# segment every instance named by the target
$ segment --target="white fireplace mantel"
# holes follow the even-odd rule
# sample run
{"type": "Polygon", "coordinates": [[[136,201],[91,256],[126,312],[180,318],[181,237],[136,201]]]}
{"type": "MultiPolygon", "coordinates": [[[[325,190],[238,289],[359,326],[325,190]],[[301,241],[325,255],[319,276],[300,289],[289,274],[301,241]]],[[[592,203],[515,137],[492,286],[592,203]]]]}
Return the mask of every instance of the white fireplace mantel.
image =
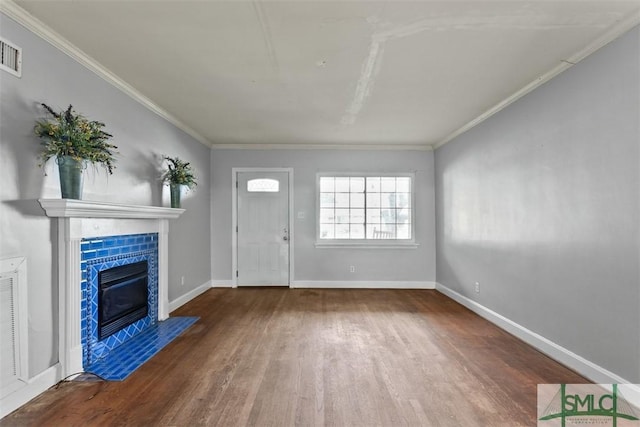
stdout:
{"type": "Polygon", "coordinates": [[[181,209],[161,207],[132,205],[70,199],[39,199],[39,203],[45,211],[47,216],[51,217],[82,218],[127,218],[136,219],[177,219],[185,210],[181,209]]]}
{"type": "Polygon", "coordinates": [[[81,250],[80,246],[82,238],[108,236],[125,234],[158,233],[158,321],[169,318],[168,283],[168,241],[169,219],[176,219],[183,213],[184,209],[149,206],[142,206],[69,199],[38,199],[47,216],[58,219],[58,238],[59,328],[59,356],[63,377],[83,371],[81,333],[81,268],[81,250]]]}

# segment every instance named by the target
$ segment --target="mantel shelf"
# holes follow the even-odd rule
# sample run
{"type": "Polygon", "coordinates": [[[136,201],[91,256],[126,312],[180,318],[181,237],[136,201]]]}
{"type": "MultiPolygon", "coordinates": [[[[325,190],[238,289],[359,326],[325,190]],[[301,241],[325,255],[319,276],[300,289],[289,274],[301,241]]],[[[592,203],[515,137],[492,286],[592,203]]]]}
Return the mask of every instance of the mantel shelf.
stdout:
{"type": "Polygon", "coordinates": [[[177,219],[186,209],[169,208],[165,207],[131,205],[71,199],[39,199],[38,201],[48,217],[89,218],[105,218],[160,219],[177,219]]]}

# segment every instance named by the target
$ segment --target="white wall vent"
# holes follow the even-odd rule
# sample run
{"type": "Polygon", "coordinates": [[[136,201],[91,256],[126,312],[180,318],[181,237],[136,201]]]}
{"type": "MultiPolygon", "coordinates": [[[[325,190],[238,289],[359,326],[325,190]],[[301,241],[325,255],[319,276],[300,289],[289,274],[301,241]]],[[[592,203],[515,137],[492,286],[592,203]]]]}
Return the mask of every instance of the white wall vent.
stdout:
{"type": "Polygon", "coordinates": [[[21,77],[22,65],[22,49],[5,39],[0,38],[0,68],[18,77],[21,77]]]}
{"type": "Polygon", "coordinates": [[[28,378],[27,302],[26,285],[26,260],[22,257],[0,260],[0,400],[27,384],[28,378]]]}

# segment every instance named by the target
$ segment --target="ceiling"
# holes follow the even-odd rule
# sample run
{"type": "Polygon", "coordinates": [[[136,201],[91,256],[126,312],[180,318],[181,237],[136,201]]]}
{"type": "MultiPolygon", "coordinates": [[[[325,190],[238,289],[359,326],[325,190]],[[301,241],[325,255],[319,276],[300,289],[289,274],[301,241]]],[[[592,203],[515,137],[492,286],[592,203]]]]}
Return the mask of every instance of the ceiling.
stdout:
{"type": "Polygon", "coordinates": [[[154,103],[202,141],[213,146],[370,146],[426,148],[442,144],[492,112],[528,85],[571,65],[608,33],[639,13],[639,1],[443,1],[208,1],[30,0],[15,2],[154,103]]]}

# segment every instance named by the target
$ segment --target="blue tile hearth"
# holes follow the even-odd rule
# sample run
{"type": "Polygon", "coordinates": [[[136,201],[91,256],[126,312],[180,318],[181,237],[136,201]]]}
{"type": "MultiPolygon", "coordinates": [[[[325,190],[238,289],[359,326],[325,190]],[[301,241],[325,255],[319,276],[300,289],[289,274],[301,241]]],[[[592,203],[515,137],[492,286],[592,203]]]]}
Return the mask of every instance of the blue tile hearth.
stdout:
{"type": "Polygon", "coordinates": [[[198,317],[172,317],[164,321],[156,323],[141,333],[109,352],[108,356],[95,362],[85,368],[85,372],[97,375],[106,380],[122,381],[176,338],[184,331],[199,319],[198,317]]]}

